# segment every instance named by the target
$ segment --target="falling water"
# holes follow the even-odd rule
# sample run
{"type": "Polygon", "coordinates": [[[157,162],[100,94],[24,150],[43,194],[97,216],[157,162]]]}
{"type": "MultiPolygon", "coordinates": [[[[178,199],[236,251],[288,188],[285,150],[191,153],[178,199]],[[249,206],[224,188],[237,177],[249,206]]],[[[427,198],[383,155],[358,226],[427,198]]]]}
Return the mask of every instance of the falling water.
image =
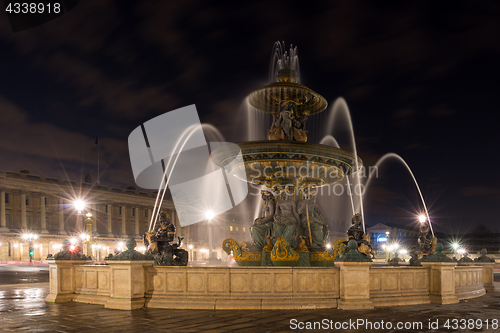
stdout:
{"type": "Polygon", "coordinates": [[[338,148],[340,148],[338,143],[336,139],[331,135],[327,135],[323,137],[323,138],[320,142],[320,144],[322,144],[335,147],[338,148]]]}
{"type": "Polygon", "coordinates": [[[354,152],[355,160],[355,170],[357,182],[357,186],[359,186],[359,202],[362,218],[363,216],[363,231],[365,231],[364,213],[363,202],[363,198],[361,188],[361,182],[358,171],[359,169],[357,151],[354,133],[352,122],[349,109],[345,100],[341,96],[335,100],[335,101],[331,109],[332,110],[329,114],[326,131],[327,134],[331,134],[333,131],[333,127],[336,116],[339,111],[344,113],[344,114],[347,119],[348,127],[350,131],[351,136],[350,137],[354,152]]]}
{"type": "Polygon", "coordinates": [[[288,66],[297,73],[297,83],[300,83],[300,70],[298,52],[297,47],[293,47],[291,44],[289,51],[285,51],[285,42],[275,42],[272,51],[270,63],[269,82],[276,82],[278,71],[286,66],[288,66]]]}
{"type": "Polygon", "coordinates": [[[225,139],[221,132],[214,126],[210,124],[206,123],[202,123],[201,126],[204,133],[208,140],[206,141],[211,142],[225,142],[225,139]]]}
{"type": "Polygon", "coordinates": [[[157,196],[155,202],[153,210],[149,227],[149,232],[154,228],[158,218],[161,205],[163,201],[170,178],[181,152],[182,152],[184,147],[190,138],[195,132],[199,130],[199,127],[195,125],[191,125],[183,132],[177,141],[173,150],[173,154],[169,158],[168,162],[166,164],[163,175],[161,179],[159,188],[157,196]],[[171,165],[173,155],[177,156],[171,165]],[[167,171],[170,171],[168,177],[167,176],[167,171]],[[160,192],[161,194],[161,200],[160,197],[160,192]]]}
{"type": "MultiPolygon", "coordinates": [[[[380,164],[384,162],[389,159],[395,159],[401,162],[406,167],[410,174],[412,178],[419,193],[425,212],[432,234],[434,237],[434,232],[432,226],[425,201],[417,181],[411,169],[406,162],[400,155],[393,153],[387,153],[379,159],[375,165],[375,168],[378,168],[380,164]]],[[[371,182],[372,176],[371,178],[371,174],[365,185],[365,190],[363,196],[365,195],[371,182]]]]}

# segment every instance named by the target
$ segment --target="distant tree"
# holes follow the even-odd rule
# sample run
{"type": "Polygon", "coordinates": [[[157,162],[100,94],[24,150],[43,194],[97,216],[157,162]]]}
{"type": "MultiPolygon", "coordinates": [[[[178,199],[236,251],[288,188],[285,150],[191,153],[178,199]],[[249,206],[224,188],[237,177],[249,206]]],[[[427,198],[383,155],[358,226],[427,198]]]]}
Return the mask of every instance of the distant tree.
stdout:
{"type": "Polygon", "coordinates": [[[471,233],[472,234],[476,236],[480,236],[482,238],[487,237],[491,237],[492,233],[492,231],[482,224],[480,224],[474,228],[471,233]]]}

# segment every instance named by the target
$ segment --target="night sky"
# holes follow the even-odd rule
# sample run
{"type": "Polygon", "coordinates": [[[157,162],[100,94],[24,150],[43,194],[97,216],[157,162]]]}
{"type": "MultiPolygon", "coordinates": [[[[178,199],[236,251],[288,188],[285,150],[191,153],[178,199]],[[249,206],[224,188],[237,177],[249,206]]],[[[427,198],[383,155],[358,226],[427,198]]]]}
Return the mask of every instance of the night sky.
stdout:
{"type": "MultiPolygon", "coordinates": [[[[298,46],[302,83],[324,96],[331,106],[337,97],[344,97],[350,108],[359,155],[367,166],[374,165],[379,158],[390,151],[401,155],[411,167],[420,185],[436,228],[451,233],[472,231],[480,223],[499,233],[500,198],[498,100],[500,88],[500,4],[496,1],[467,1],[445,2],[428,1],[388,2],[386,6],[370,1],[317,2],[265,1],[242,6],[240,2],[182,1],[122,1],[84,0],[62,17],[32,29],[13,34],[4,11],[0,15],[0,49],[1,71],[0,92],[0,169],[15,171],[27,168],[34,174],[79,180],[89,171],[95,180],[97,172],[97,153],[92,151],[96,136],[100,134],[101,184],[116,186],[134,186],[127,145],[128,134],[140,124],[160,114],[195,103],[202,121],[216,126],[229,142],[245,141],[247,137],[244,97],[251,91],[267,84],[273,42],[281,41],[298,46]]],[[[415,223],[415,215],[422,210],[412,179],[402,164],[394,161],[382,165],[365,198],[366,220],[369,226],[378,223],[415,223]]],[[[319,142],[331,108],[322,114],[310,118],[311,141],[319,142]]],[[[345,123],[335,124],[334,135],[344,150],[352,151],[345,123]]]]}

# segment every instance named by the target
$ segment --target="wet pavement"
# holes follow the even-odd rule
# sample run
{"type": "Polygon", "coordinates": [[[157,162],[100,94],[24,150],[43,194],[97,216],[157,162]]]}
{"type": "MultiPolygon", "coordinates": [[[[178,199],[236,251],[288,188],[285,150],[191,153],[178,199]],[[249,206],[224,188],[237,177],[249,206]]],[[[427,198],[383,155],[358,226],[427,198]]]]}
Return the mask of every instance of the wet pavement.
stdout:
{"type": "Polygon", "coordinates": [[[132,311],[110,310],[98,305],[69,302],[65,303],[45,303],[44,299],[49,291],[48,282],[28,284],[6,285],[0,286],[0,332],[160,332],[328,332],[344,331],[349,332],[500,332],[500,283],[496,283],[497,292],[452,305],[425,305],[378,308],[373,310],[352,311],[330,310],[293,310],[283,311],[185,310],[141,309],[132,311]],[[332,325],[330,329],[325,326],[321,329],[307,330],[307,322],[318,322],[324,325],[332,325]],[[398,323],[405,325],[423,325],[399,329],[395,328],[398,323]],[[357,327],[351,326],[359,320],[365,320],[365,324],[357,327]],[[461,319],[466,319],[466,328],[461,330],[461,319]],[[439,329],[428,328],[437,321],[439,329]],[[384,329],[374,329],[383,321],[384,329]],[[391,330],[387,328],[388,321],[394,326],[391,330]],[[449,319],[449,329],[443,327],[449,319]],[[346,329],[340,330],[342,323],[346,329]],[[366,326],[369,321],[373,327],[366,326]]]}
{"type": "Polygon", "coordinates": [[[31,265],[26,263],[26,264],[17,265],[7,264],[0,264],[0,285],[13,284],[38,283],[49,281],[49,267],[46,263],[45,265],[35,264],[31,265]]]}

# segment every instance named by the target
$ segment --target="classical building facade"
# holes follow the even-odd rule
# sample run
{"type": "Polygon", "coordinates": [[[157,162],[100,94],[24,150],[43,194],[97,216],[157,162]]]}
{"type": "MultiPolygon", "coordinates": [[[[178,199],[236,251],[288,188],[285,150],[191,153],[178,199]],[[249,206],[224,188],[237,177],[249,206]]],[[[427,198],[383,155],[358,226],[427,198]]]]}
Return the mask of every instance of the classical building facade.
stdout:
{"type": "MultiPolygon", "coordinates": [[[[81,234],[86,231],[85,221],[87,212],[92,214],[92,232],[93,256],[104,258],[108,253],[113,253],[120,243],[130,237],[135,237],[140,245],[143,232],[147,230],[156,198],[155,193],[143,192],[132,189],[124,189],[95,184],[70,181],[18,172],[0,171],[0,260],[29,260],[28,242],[21,236],[27,233],[36,234],[38,238],[32,241],[35,261],[44,258],[50,253],[56,253],[60,248],[63,240],[74,237],[78,239],[81,234]],[[73,203],[81,199],[85,204],[82,214],[78,213],[73,203]]],[[[174,222],[179,225],[172,200],[163,200],[162,211],[168,212],[174,222]]],[[[178,226],[179,236],[183,231],[178,226]]],[[[86,251],[87,242],[83,245],[86,251]]]]}
{"type": "MultiPolygon", "coordinates": [[[[140,251],[142,246],[142,236],[148,228],[156,199],[156,193],[145,192],[129,188],[125,189],[96,184],[91,182],[78,182],[35,175],[23,172],[0,171],[0,261],[29,261],[29,242],[21,236],[29,233],[37,235],[37,239],[32,241],[34,253],[33,260],[40,260],[59,251],[64,240],[73,238],[80,239],[80,235],[86,231],[85,214],[91,213],[92,227],[91,244],[77,240],[87,254],[87,246],[91,247],[93,257],[102,259],[110,253],[114,253],[127,238],[135,237],[140,251]],[[85,208],[79,216],[74,204],[78,200],[85,201],[85,208]]],[[[189,251],[189,260],[203,260],[208,258],[209,252],[208,225],[207,221],[181,228],[172,199],[165,199],[162,204],[162,211],[166,211],[176,225],[178,237],[183,237],[183,248],[189,251]]],[[[251,222],[242,223],[229,213],[216,217],[211,221],[213,232],[213,250],[219,259],[229,259],[220,246],[223,239],[234,238],[241,241],[250,239],[249,227],[251,222]]]]}

